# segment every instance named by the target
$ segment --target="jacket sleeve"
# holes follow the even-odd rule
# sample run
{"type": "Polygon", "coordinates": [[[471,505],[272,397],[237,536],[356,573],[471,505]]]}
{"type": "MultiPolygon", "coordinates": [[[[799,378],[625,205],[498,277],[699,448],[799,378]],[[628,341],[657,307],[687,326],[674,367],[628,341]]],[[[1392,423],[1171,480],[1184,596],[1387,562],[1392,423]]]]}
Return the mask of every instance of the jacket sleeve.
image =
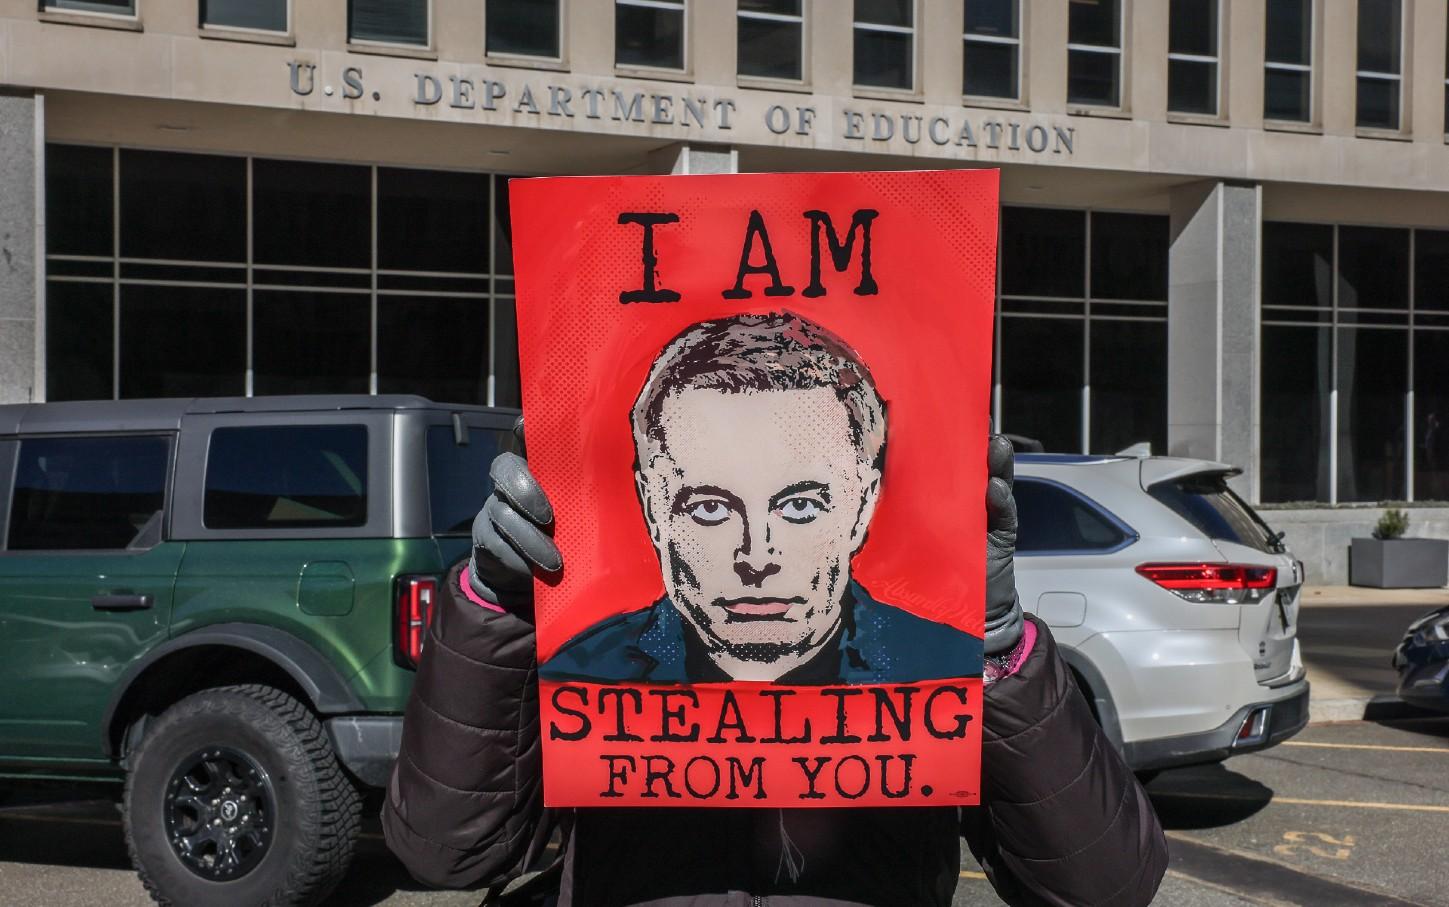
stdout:
{"type": "Polygon", "coordinates": [[[513,614],[492,612],[465,599],[458,585],[461,566],[449,572],[440,591],[405,714],[400,751],[387,789],[381,823],[387,844],[418,880],[435,887],[458,888],[499,884],[523,872],[541,852],[550,830],[543,818],[535,637],[532,623],[513,614]]]}
{"type": "Polygon", "coordinates": [[[963,811],[963,834],[994,888],[1006,903],[1023,907],[1042,905],[1104,905],[1132,907],[1150,904],[1168,864],[1166,840],[1149,799],[1128,766],[1098,726],[1045,625],[1036,622],[1036,644],[1016,673],[987,686],[982,747],[982,808],[963,811]]]}

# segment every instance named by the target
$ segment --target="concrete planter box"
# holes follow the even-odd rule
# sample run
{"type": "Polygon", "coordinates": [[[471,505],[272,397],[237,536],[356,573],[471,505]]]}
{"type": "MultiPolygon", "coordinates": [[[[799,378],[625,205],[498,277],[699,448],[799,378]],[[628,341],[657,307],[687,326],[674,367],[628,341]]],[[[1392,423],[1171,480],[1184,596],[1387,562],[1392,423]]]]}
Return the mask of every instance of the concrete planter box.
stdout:
{"type": "Polygon", "coordinates": [[[1414,538],[1384,540],[1373,538],[1354,538],[1351,543],[1350,560],[1350,581],[1351,585],[1384,588],[1433,588],[1442,587],[1449,583],[1449,540],[1414,538]]]}

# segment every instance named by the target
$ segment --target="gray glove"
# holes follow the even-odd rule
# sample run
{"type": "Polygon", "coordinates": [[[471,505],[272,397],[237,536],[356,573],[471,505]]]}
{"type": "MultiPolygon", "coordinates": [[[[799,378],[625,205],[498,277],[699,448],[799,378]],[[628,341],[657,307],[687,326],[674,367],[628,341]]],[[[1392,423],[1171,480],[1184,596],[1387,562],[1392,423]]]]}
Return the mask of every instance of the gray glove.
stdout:
{"type": "MultiPolygon", "coordinates": [[[[468,580],[473,591],[484,600],[511,610],[526,608],[533,602],[533,574],[555,575],[562,570],[561,556],[551,537],[554,517],[551,504],[529,470],[523,456],[510,452],[502,452],[494,459],[490,469],[494,489],[475,519],[472,528],[473,550],[468,570],[468,580]]],[[[523,420],[521,416],[513,427],[521,451],[523,447],[523,420]]]]}
{"type": "Polygon", "coordinates": [[[992,434],[988,442],[987,464],[989,474],[986,497],[988,519],[987,525],[985,627],[984,653],[988,655],[1007,653],[1015,648],[1022,634],[1023,619],[1014,581],[1014,556],[1017,538],[1017,512],[1012,492],[1014,469],[1014,452],[1010,441],[1002,435],[992,434]]]}

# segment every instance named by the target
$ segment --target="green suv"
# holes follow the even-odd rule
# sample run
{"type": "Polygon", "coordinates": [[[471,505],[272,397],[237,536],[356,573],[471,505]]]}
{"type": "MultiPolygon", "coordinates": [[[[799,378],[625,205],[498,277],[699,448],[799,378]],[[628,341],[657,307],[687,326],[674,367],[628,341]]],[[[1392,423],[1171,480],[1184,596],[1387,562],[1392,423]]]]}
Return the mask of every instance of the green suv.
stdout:
{"type": "Polygon", "coordinates": [[[418,397],[358,395],[59,403],[0,406],[0,689],[0,778],[124,779],[124,827],[133,863],[149,891],[161,903],[306,904],[322,899],[346,870],[357,834],[363,793],[385,785],[400,739],[402,716],[434,596],[448,568],[468,554],[471,520],[488,493],[490,460],[513,443],[514,410],[436,404],[418,397]]]}

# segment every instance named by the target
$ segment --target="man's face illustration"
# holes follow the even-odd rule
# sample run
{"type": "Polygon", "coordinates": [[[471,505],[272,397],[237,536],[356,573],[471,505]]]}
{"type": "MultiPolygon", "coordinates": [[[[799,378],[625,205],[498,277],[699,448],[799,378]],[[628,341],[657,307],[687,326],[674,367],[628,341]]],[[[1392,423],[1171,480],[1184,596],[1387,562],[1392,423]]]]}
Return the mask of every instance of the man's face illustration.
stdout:
{"type": "Polygon", "coordinates": [[[855,445],[847,409],[832,388],[730,392],[691,387],[666,396],[658,413],[663,447],[640,437],[640,492],[669,597],[721,666],[736,679],[770,680],[799,663],[831,638],[841,617],[841,598],[850,574],[850,558],[862,543],[877,500],[880,475],[855,445]]]}

